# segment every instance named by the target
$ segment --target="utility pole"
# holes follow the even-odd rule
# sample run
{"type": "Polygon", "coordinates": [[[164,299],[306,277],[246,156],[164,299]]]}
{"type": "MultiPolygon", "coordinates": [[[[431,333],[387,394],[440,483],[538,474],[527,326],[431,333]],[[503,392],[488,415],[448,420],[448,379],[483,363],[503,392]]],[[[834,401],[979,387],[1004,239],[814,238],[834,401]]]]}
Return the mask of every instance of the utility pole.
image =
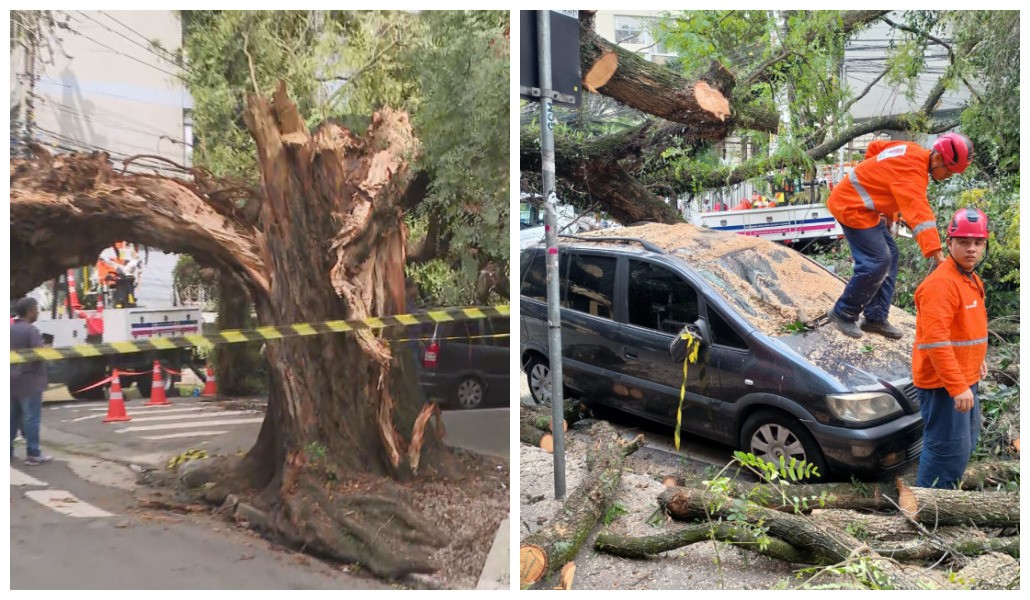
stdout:
{"type": "Polygon", "coordinates": [[[557,198],[555,188],[555,159],[553,130],[556,124],[553,106],[550,11],[540,9],[537,13],[538,23],[538,52],[539,60],[541,147],[542,159],[542,185],[545,213],[546,277],[547,291],[549,356],[551,385],[552,420],[555,496],[556,500],[564,500],[566,491],[565,476],[563,390],[561,334],[561,319],[559,297],[559,262],[557,232],[557,198]]]}

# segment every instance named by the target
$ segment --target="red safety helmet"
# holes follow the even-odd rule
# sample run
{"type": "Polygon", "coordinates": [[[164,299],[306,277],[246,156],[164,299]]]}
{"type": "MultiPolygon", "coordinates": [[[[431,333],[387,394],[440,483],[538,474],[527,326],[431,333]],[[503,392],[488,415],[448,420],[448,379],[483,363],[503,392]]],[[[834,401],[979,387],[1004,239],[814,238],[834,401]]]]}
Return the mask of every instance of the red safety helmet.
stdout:
{"type": "Polygon", "coordinates": [[[937,137],[933,145],[933,150],[939,153],[944,158],[944,166],[953,173],[963,173],[970,164],[974,154],[973,144],[966,135],[950,132],[937,137]]]}
{"type": "Polygon", "coordinates": [[[949,223],[947,230],[947,238],[981,238],[986,239],[989,237],[988,226],[988,219],[984,212],[975,208],[963,208],[956,212],[949,223]]]}

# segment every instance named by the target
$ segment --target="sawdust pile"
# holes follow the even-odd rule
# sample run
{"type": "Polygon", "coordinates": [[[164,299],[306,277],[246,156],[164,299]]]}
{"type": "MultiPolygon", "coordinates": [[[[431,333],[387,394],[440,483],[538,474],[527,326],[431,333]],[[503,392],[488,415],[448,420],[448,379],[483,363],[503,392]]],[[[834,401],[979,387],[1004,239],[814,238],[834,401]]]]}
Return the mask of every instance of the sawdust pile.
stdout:
{"type": "MultiPolygon", "coordinates": [[[[652,224],[584,234],[588,236],[614,235],[644,239],[683,259],[717,289],[757,328],[766,334],[781,335],[788,332],[788,326],[798,322],[808,322],[827,313],[844,289],[844,282],[811,259],[782,245],[754,237],[722,232],[683,223],[674,225],[652,224]]],[[[898,321],[898,326],[914,325],[914,318],[900,310],[892,311],[891,322],[898,321]]]]}

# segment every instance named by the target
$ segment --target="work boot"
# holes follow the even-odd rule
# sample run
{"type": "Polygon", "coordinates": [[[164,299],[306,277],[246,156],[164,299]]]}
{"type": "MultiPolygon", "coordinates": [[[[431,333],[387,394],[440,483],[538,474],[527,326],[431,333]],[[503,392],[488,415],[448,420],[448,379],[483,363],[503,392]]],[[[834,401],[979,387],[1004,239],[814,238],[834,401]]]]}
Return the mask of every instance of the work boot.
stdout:
{"type": "Polygon", "coordinates": [[[863,334],[856,323],[856,322],[847,320],[836,312],[833,308],[827,314],[827,316],[833,324],[834,323],[841,332],[850,337],[858,339],[862,338],[863,334]]]}
{"type": "Polygon", "coordinates": [[[862,330],[869,333],[873,333],[881,335],[889,339],[898,340],[903,337],[903,332],[899,329],[893,326],[887,320],[879,321],[872,321],[868,320],[863,317],[859,325],[862,330]]]}

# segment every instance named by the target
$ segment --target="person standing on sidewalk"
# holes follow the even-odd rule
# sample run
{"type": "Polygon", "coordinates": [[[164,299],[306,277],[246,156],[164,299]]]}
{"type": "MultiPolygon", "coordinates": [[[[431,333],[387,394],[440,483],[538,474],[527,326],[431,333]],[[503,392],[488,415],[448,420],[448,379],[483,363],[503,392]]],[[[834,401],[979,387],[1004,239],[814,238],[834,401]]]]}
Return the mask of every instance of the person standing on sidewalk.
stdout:
{"type": "Polygon", "coordinates": [[[863,331],[881,335],[891,339],[901,339],[902,332],[888,323],[888,314],[892,303],[898,267],[898,251],[888,224],[899,211],[910,226],[924,256],[942,264],[945,260],[936,226],[936,220],[926,195],[929,178],[942,181],[966,170],[973,157],[973,143],[963,134],[947,133],[938,138],[929,151],[912,142],[898,141],[874,141],[869,146],[866,156],[830,194],[826,207],[840,224],[850,247],[855,264],[854,272],[845,289],[828,316],[844,334],[854,338],[862,338],[863,331]]]}
{"type": "Polygon", "coordinates": [[[917,486],[942,488],[957,487],[978,440],[981,423],[977,384],[987,375],[986,356],[988,344],[988,331],[984,285],[974,270],[983,257],[988,240],[988,224],[986,215],[978,209],[967,208],[958,211],[948,225],[947,248],[951,259],[936,268],[917,289],[915,296],[917,312],[915,344],[912,359],[913,376],[924,424],[924,439],[917,477],[917,486]]]}
{"type": "MultiPolygon", "coordinates": [[[[27,448],[25,464],[30,465],[44,464],[51,461],[53,457],[40,453],[40,430],[42,406],[42,395],[47,386],[47,375],[45,362],[40,361],[11,365],[11,457],[14,458],[14,441],[20,428],[26,442],[27,448]]],[[[38,318],[39,310],[37,301],[29,296],[19,300],[15,306],[17,318],[11,325],[11,350],[28,349],[44,346],[41,334],[33,324],[38,318]]]]}

